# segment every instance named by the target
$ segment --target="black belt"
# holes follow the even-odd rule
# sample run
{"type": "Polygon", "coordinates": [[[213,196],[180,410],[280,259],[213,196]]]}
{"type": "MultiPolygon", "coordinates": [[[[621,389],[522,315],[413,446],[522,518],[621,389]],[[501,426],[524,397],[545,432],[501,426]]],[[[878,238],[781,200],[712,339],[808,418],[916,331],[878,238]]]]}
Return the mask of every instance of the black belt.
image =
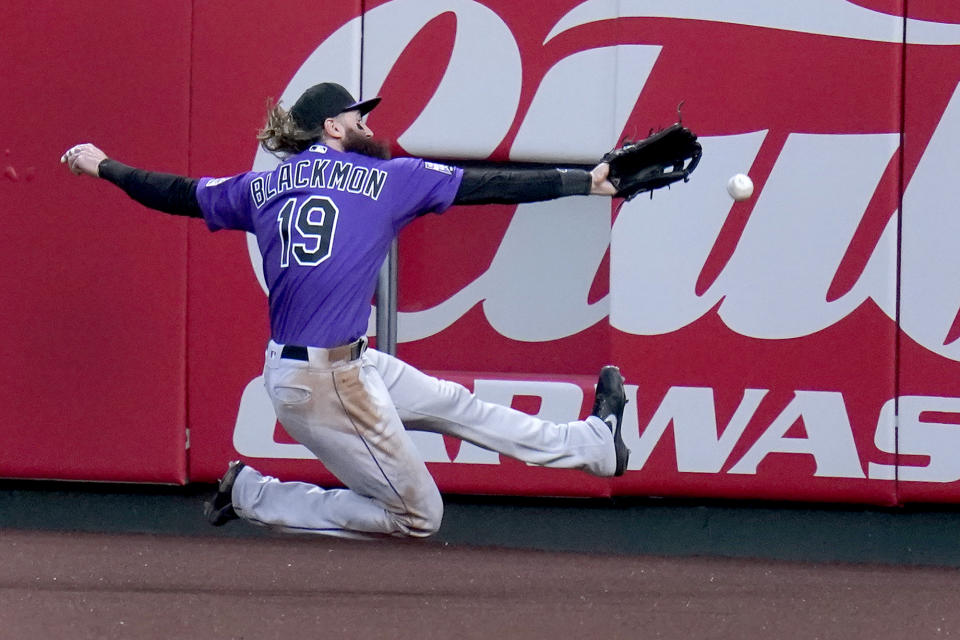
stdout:
{"type": "MultiPolygon", "coordinates": [[[[303,361],[309,361],[309,352],[307,346],[293,345],[288,344],[283,346],[281,353],[281,358],[303,361]]],[[[349,360],[357,360],[362,354],[365,347],[365,340],[361,339],[351,344],[327,350],[331,352],[343,351],[343,356],[349,355],[349,360]],[[349,348],[349,352],[345,351],[349,348]]]]}
{"type": "Polygon", "coordinates": [[[280,353],[282,358],[305,361],[309,361],[309,353],[307,347],[296,345],[285,345],[280,353]]]}

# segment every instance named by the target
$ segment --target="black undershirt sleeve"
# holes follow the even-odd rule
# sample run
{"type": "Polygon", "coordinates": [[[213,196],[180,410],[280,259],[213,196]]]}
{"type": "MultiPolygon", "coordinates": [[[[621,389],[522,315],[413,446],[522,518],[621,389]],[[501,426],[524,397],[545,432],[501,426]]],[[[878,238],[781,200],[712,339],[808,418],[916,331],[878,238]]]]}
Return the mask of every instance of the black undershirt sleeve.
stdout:
{"type": "Polygon", "coordinates": [[[137,169],[108,158],[102,161],[99,166],[99,176],[122,188],[132,199],[148,207],[171,214],[202,218],[203,214],[196,195],[199,180],[176,175],[137,169]]]}
{"type": "Polygon", "coordinates": [[[589,195],[593,179],[588,171],[581,169],[510,169],[488,168],[465,168],[460,186],[454,200],[454,204],[468,205],[487,204],[512,204],[541,201],[574,195],[589,195]]]}

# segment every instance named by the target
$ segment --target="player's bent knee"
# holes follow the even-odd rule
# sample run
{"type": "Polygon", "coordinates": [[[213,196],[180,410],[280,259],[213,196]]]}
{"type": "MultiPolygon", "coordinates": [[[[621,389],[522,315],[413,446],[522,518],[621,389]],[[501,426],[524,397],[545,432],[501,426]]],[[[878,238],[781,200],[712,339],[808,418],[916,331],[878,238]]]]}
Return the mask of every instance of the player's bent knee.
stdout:
{"type": "Polygon", "coordinates": [[[413,537],[428,537],[436,533],[440,528],[443,515],[443,502],[438,490],[420,497],[416,502],[407,503],[408,511],[395,517],[406,535],[413,537]]]}

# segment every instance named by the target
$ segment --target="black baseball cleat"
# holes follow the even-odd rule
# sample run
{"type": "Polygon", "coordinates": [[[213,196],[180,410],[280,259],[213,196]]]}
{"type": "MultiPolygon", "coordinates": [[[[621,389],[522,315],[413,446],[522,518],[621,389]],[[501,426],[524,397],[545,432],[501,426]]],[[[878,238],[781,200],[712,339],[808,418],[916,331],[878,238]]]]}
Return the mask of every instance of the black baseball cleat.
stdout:
{"type": "Polygon", "coordinates": [[[630,451],[622,440],[621,431],[624,408],[627,402],[624,386],[624,379],[618,367],[609,365],[602,368],[598,380],[593,408],[591,415],[598,417],[608,425],[614,437],[616,464],[614,476],[619,476],[623,475],[627,467],[630,451]]]}
{"type": "Polygon", "coordinates": [[[220,526],[239,517],[232,505],[232,490],[238,474],[246,465],[240,460],[229,462],[227,471],[219,481],[217,493],[208,501],[204,505],[204,514],[209,523],[214,526],[220,526]]]}

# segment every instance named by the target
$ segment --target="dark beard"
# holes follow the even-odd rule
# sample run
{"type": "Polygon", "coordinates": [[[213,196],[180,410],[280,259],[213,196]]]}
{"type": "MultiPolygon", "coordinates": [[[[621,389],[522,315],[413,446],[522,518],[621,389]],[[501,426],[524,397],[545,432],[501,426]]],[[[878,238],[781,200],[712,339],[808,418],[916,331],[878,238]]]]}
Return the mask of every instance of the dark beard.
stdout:
{"type": "Polygon", "coordinates": [[[369,138],[351,130],[347,130],[346,134],[341,143],[345,151],[357,153],[384,160],[389,160],[391,156],[390,151],[390,146],[388,142],[375,138],[369,138]]]}

